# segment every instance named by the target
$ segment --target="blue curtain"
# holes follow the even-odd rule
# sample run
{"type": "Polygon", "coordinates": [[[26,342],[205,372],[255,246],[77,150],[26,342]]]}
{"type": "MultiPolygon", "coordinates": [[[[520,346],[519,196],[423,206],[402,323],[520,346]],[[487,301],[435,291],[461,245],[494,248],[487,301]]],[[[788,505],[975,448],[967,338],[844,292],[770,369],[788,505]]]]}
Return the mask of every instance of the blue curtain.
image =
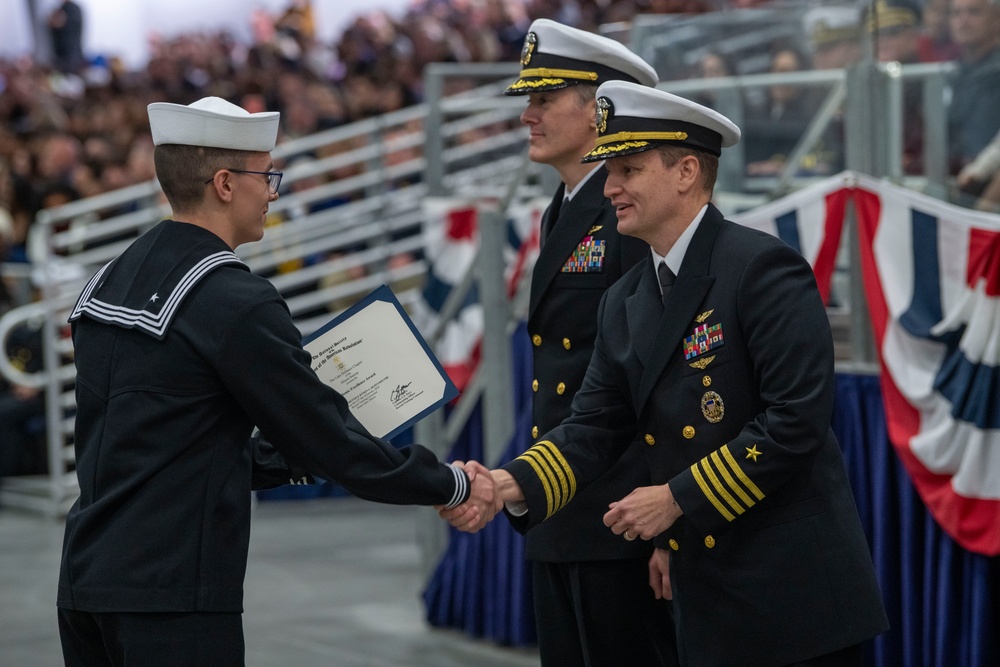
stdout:
{"type": "MultiPolygon", "coordinates": [[[[429,623],[435,626],[455,628],[475,637],[486,638],[502,645],[526,646],[536,643],[530,572],[524,558],[524,538],[513,530],[505,519],[499,518],[474,535],[450,529],[449,545],[431,578],[423,595],[429,623]]],[[[523,324],[513,335],[515,435],[499,462],[486,462],[492,466],[508,461],[533,445],[528,436],[531,428],[531,398],[528,388],[531,382],[531,344],[526,328],[523,324]]],[[[453,450],[449,460],[482,460],[482,415],[480,406],[474,412],[453,450]]]]}
{"type": "Polygon", "coordinates": [[[1000,558],[976,555],[959,547],[930,517],[888,440],[879,379],[873,376],[838,375],[833,427],[842,447],[862,523],[867,533],[892,630],[875,639],[870,664],[881,666],[922,667],[983,667],[1000,665],[1000,640],[996,637],[1000,618],[1000,558]]]}
{"type": "MultiPolygon", "coordinates": [[[[874,562],[892,629],[874,640],[868,650],[867,664],[879,667],[988,667],[1000,665],[1000,557],[988,558],[963,550],[940,529],[927,512],[889,442],[879,381],[875,376],[838,374],[833,427],[840,441],[862,521],[872,549],[874,562]]],[[[531,645],[535,640],[531,595],[530,572],[523,557],[523,540],[500,518],[475,536],[452,531],[449,546],[423,593],[430,624],[459,629],[472,636],[507,645],[531,645]]],[[[530,429],[530,398],[525,394],[530,381],[530,344],[522,327],[514,341],[517,433],[503,459],[508,460],[531,446],[525,435],[530,429]]],[[[452,457],[464,460],[481,456],[481,421],[478,413],[470,422],[452,457]]]]}

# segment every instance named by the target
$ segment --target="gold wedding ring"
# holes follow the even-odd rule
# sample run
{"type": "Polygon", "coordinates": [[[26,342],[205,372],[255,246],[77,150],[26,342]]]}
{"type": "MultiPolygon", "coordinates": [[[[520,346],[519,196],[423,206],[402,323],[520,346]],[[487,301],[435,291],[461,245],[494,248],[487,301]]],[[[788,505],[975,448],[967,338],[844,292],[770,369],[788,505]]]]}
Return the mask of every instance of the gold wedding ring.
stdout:
{"type": "Polygon", "coordinates": [[[623,534],[625,540],[630,541],[634,541],[636,538],[636,536],[631,534],[627,529],[623,534]]]}

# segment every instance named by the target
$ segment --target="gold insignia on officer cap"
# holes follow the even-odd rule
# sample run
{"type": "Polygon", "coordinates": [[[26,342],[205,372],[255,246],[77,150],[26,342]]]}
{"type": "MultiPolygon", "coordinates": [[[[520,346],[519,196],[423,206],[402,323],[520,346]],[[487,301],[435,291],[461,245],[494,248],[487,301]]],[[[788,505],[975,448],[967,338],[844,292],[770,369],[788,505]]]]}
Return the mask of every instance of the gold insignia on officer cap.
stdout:
{"type": "Polygon", "coordinates": [[[596,126],[598,133],[602,133],[606,131],[608,118],[612,110],[612,103],[607,97],[599,97],[596,102],[596,126]]]}
{"type": "Polygon", "coordinates": [[[149,104],[147,109],[152,137],[154,145],[175,144],[261,152],[270,152],[275,147],[280,114],[276,112],[249,113],[244,109],[218,97],[205,97],[189,105],[183,105],[160,102],[149,104]]]}
{"type": "Polygon", "coordinates": [[[595,147],[581,161],[590,162],[642,152],[661,145],[676,145],[699,149],[716,156],[721,155],[721,149],[736,144],[741,136],[740,129],[726,117],[714,110],[668,92],[623,81],[610,81],[598,87],[597,98],[606,100],[611,111],[608,115],[603,130],[599,129],[595,147]]]}
{"type": "Polygon", "coordinates": [[[809,37],[813,48],[823,48],[846,41],[854,41],[859,39],[861,34],[859,11],[857,7],[845,6],[819,6],[808,10],[803,16],[805,31],[809,37]]]}
{"type": "Polygon", "coordinates": [[[537,19],[530,26],[522,48],[520,60],[522,68],[518,79],[503,92],[507,95],[522,95],[541,91],[556,90],[582,83],[599,85],[607,81],[623,80],[646,86],[655,86],[658,80],[655,70],[641,58],[617,41],[547,19],[537,19]]]}
{"type": "Polygon", "coordinates": [[[916,28],[919,20],[918,9],[907,0],[878,0],[873,7],[867,7],[865,23],[868,32],[887,31],[896,31],[916,28]]]}
{"type": "Polygon", "coordinates": [[[526,37],[521,53],[520,62],[522,66],[526,66],[530,63],[533,52],[537,43],[537,35],[533,32],[529,32],[526,37]]]}

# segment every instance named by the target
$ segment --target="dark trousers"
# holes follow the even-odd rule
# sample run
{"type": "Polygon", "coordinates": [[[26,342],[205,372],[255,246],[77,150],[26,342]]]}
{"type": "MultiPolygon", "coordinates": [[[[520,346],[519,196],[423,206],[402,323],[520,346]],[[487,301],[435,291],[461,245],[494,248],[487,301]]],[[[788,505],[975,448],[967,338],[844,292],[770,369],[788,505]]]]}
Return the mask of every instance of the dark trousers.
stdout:
{"type": "Polygon", "coordinates": [[[794,663],[786,667],[862,667],[864,661],[863,644],[859,644],[808,660],[794,663]]]}
{"type": "Polygon", "coordinates": [[[245,649],[241,613],[92,613],[59,608],[58,613],[59,629],[66,667],[244,667],[245,649]]]}
{"type": "Polygon", "coordinates": [[[648,559],[563,563],[532,562],[534,604],[541,661],[544,667],[619,667],[626,665],[649,667],[674,667],[678,664],[674,625],[669,601],[655,599],[648,582],[648,559]]]}

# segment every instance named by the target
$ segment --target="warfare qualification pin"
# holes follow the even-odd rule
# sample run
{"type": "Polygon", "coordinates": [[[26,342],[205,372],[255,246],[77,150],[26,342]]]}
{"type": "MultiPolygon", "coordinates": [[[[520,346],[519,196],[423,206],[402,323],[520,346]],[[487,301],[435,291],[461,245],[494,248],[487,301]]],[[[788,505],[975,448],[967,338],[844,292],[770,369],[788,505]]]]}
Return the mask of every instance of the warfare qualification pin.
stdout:
{"type": "Polygon", "coordinates": [[[537,35],[533,32],[529,32],[526,37],[523,46],[520,59],[521,66],[527,66],[530,62],[537,43],[537,35]]]}
{"type": "Polygon", "coordinates": [[[704,417],[711,423],[717,423],[721,421],[724,415],[724,403],[719,394],[713,391],[709,391],[704,394],[701,400],[701,407],[704,417]]]}

